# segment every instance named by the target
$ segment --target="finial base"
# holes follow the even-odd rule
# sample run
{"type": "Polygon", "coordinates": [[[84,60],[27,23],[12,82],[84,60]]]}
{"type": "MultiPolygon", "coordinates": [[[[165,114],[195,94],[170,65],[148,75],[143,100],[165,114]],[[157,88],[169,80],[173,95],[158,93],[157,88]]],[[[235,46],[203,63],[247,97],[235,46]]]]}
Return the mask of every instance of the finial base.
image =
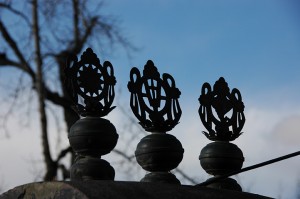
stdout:
{"type": "Polygon", "coordinates": [[[118,135],[114,126],[110,121],[102,118],[96,117],[87,117],[79,120],[71,127],[70,132],[68,137],[71,146],[77,155],[75,163],[72,165],[70,173],[71,173],[71,180],[114,180],[115,172],[112,166],[106,161],[99,158],[108,153],[117,145],[118,135]]]}
{"type": "Polygon", "coordinates": [[[142,139],[138,144],[136,149],[135,154],[137,161],[145,170],[153,172],[169,171],[177,167],[182,160],[184,151],[180,142],[175,136],[169,134],[163,133],[154,133],[149,135],[148,135],[142,139]]]}
{"type": "Polygon", "coordinates": [[[180,185],[181,184],[179,180],[177,179],[175,175],[169,172],[153,172],[146,174],[141,180],[141,182],[152,182],[161,183],[176,184],[180,185]]]}
{"type": "Polygon", "coordinates": [[[146,175],[142,180],[144,182],[163,182],[176,184],[180,184],[179,180],[177,179],[175,175],[171,174],[169,171],[177,167],[182,160],[184,151],[180,142],[175,136],[169,134],[163,133],[153,133],[145,137],[138,143],[137,148],[135,152],[136,159],[139,165],[144,169],[148,171],[153,172],[146,175]]]}
{"type": "MultiPolygon", "coordinates": [[[[206,186],[208,187],[218,189],[225,189],[237,191],[242,191],[242,187],[238,184],[236,180],[231,178],[227,178],[220,180],[216,182],[212,183],[206,186]]],[[[209,179],[208,180],[209,182],[209,179]]]]}
{"type": "Polygon", "coordinates": [[[68,136],[70,144],[74,151],[80,155],[84,155],[98,157],[110,153],[112,149],[116,146],[118,139],[118,135],[114,126],[110,121],[102,118],[96,117],[86,117],[79,120],[71,127],[70,132],[68,136]]]}
{"type": "MultiPolygon", "coordinates": [[[[227,142],[221,141],[217,141],[208,144],[202,149],[199,157],[200,163],[202,167],[207,173],[215,176],[227,174],[234,171],[240,170],[242,167],[244,159],[242,151],[234,144],[227,142]]],[[[207,187],[222,189],[227,189],[239,191],[243,191],[241,187],[234,179],[226,178],[209,184],[207,187]]]]}
{"type": "Polygon", "coordinates": [[[242,151],[234,144],[227,142],[217,141],[208,144],[202,149],[199,157],[200,163],[203,169],[208,173],[214,175],[222,175],[234,171],[241,169],[243,164],[244,159],[242,151]]]}
{"type": "Polygon", "coordinates": [[[86,156],[84,157],[79,157],[73,165],[72,165],[70,173],[71,181],[75,181],[77,180],[81,181],[90,180],[114,180],[115,174],[115,172],[112,166],[106,161],[105,160],[93,157],[86,156]]]}

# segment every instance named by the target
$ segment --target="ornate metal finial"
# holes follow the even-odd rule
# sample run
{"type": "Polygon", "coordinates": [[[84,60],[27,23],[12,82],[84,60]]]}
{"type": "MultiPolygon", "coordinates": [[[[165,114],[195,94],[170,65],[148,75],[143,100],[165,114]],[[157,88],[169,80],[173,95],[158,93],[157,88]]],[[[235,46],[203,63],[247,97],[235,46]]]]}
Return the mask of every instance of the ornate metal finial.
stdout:
{"type": "Polygon", "coordinates": [[[175,81],[171,75],[164,73],[161,78],[159,73],[153,62],[149,60],[144,67],[143,76],[141,76],[140,71],[135,67],[131,69],[130,76],[130,80],[128,84],[128,88],[131,93],[130,103],[132,111],[138,119],[141,126],[147,131],[152,132],[153,133],[141,139],[137,146],[135,153],[136,159],[139,165],[148,172],[141,181],[146,182],[156,182],[165,183],[180,184],[180,181],[170,171],[177,167],[182,160],[184,151],[180,142],[175,136],[166,133],[178,124],[182,112],[179,105],[178,99],[181,93],[175,85],[175,81]]]}
{"type": "Polygon", "coordinates": [[[244,106],[241,95],[238,89],[234,88],[231,93],[227,83],[223,77],[221,77],[215,83],[212,90],[209,83],[203,83],[201,94],[199,98],[200,105],[199,112],[200,117],[203,124],[208,131],[209,132],[203,132],[207,138],[213,141],[233,141],[242,134],[241,131],[244,125],[245,121],[244,110],[244,106]]]}
{"type": "Polygon", "coordinates": [[[116,82],[114,74],[112,63],[105,61],[102,67],[99,60],[90,47],[81,55],[81,60],[78,61],[76,56],[72,56],[67,62],[67,66],[65,72],[66,80],[66,87],[73,101],[76,105],[76,111],[83,117],[74,123],[70,129],[68,136],[70,144],[76,155],[75,161],[70,170],[71,181],[82,180],[113,180],[115,175],[114,168],[106,161],[100,158],[102,156],[110,153],[117,144],[118,136],[116,129],[110,121],[100,117],[107,115],[115,107],[111,107],[115,95],[114,90],[114,86],[116,82]]]}
{"type": "Polygon", "coordinates": [[[91,48],[87,48],[85,52],[81,55],[81,59],[79,62],[76,56],[72,56],[67,63],[67,67],[65,73],[67,76],[67,80],[66,84],[67,88],[71,95],[72,99],[76,105],[76,111],[82,116],[87,116],[102,117],[108,114],[115,106],[111,107],[115,95],[114,88],[116,81],[112,64],[108,61],[105,61],[102,66],[97,56],[91,48]]]}
{"type": "MultiPolygon", "coordinates": [[[[235,144],[228,142],[234,140],[242,134],[241,131],[245,123],[244,106],[240,92],[235,88],[230,92],[228,85],[222,76],[214,85],[212,90],[209,83],[203,83],[202,90],[199,99],[200,104],[199,113],[202,122],[208,132],[203,132],[208,139],[215,141],[206,145],[201,151],[199,158],[202,168],[208,173],[215,176],[219,176],[241,169],[244,161],[243,153],[235,144]]],[[[209,187],[221,189],[229,189],[238,191],[242,191],[241,186],[234,179],[226,178],[225,179],[209,184],[209,187]]]]}
{"type": "Polygon", "coordinates": [[[178,100],[181,93],[178,88],[176,88],[174,79],[170,74],[164,73],[160,79],[160,74],[152,61],[148,60],[147,64],[144,66],[143,75],[141,77],[140,71],[135,67],[131,69],[130,76],[130,80],[128,84],[128,88],[131,93],[130,105],[133,112],[139,121],[140,125],[147,131],[152,132],[165,132],[170,130],[177,125],[182,113],[180,107],[178,100]]]}

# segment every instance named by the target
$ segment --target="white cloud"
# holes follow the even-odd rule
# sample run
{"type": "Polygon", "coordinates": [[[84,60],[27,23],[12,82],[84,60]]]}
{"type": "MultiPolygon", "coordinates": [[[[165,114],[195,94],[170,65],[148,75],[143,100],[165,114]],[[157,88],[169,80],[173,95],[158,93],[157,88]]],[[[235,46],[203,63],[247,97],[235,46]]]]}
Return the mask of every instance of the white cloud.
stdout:
{"type": "MultiPolygon", "coordinates": [[[[299,123],[300,106],[290,106],[291,108],[284,107],[277,109],[268,106],[268,109],[257,108],[253,106],[247,108],[246,115],[246,123],[243,130],[243,134],[233,142],[243,151],[245,159],[244,167],[249,166],[284,155],[294,152],[298,150],[300,133],[299,134],[300,121],[299,123]]],[[[244,189],[254,193],[278,198],[280,196],[284,198],[293,198],[296,188],[297,176],[299,176],[299,168],[300,164],[299,157],[295,157],[290,159],[264,167],[255,170],[240,174],[238,178],[244,189]]],[[[209,142],[201,132],[205,130],[201,123],[196,111],[190,111],[185,113],[185,117],[181,119],[181,124],[171,132],[181,141],[185,150],[185,155],[180,167],[191,176],[198,177],[198,180],[208,177],[201,167],[198,159],[201,149],[209,142]]]]}
{"type": "MultiPolygon", "coordinates": [[[[266,109],[258,108],[253,106],[246,109],[246,124],[243,130],[244,134],[239,137],[234,143],[243,151],[245,159],[244,167],[296,151],[299,141],[300,107],[288,108],[285,107],[277,109],[270,107],[266,109]]],[[[32,166],[28,159],[42,160],[40,144],[39,125],[34,123],[31,129],[23,130],[22,133],[14,133],[11,139],[2,139],[0,144],[1,146],[0,157],[3,160],[0,167],[0,176],[5,178],[6,189],[19,185],[33,181],[33,175],[29,172],[32,166]]],[[[251,192],[273,197],[278,197],[280,191],[282,198],[292,198],[296,188],[295,186],[300,167],[299,157],[285,161],[244,173],[239,175],[239,180],[242,186],[251,192]]],[[[202,148],[210,142],[201,132],[205,130],[200,120],[196,108],[187,106],[183,106],[183,115],[178,125],[169,133],[177,137],[181,142],[185,150],[184,154],[184,158],[179,167],[190,176],[195,178],[199,183],[209,177],[201,167],[198,157],[202,148]]],[[[125,126],[127,118],[117,108],[110,114],[109,118],[113,124],[117,127],[120,138],[116,148],[127,150],[126,141],[133,139],[132,146],[128,147],[128,152],[133,154],[137,143],[145,134],[133,127],[125,126]]],[[[122,175],[116,166],[116,176],[118,180],[138,180],[144,175],[143,171],[136,174],[137,176],[122,175]]],[[[112,163],[120,157],[113,153],[102,157],[112,163]]],[[[12,131],[19,132],[19,129],[13,121],[10,125],[12,131]]],[[[50,135],[52,146],[55,146],[56,138],[55,134],[50,135]]],[[[42,169],[43,163],[42,161],[36,165],[37,170],[42,169]]],[[[62,135],[63,144],[67,144],[67,135],[62,135]]],[[[51,132],[56,131],[51,121],[51,132]]]]}
{"type": "Polygon", "coordinates": [[[294,146],[299,146],[300,140],[300,114],[298,115],[291,115],[285,118],[284,118],[275,125],[272,134],[272,136],[275,142],[286,145],[291,147],[294,146]]]}

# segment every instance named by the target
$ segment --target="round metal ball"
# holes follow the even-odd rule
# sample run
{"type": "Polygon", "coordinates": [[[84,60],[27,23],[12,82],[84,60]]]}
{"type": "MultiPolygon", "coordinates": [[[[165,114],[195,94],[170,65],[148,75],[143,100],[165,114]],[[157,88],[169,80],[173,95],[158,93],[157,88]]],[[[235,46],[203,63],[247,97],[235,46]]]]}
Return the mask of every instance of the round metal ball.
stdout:
{"type": "Polygon", "coordinates": [[[117,145],[118,135],[114,126],[110,121],[102,118],[94,117],[87,117],[77,121],[71,128],[68,136],[70,144],[75,152],[81,155],[86,155],[99,157],[100,156],[107,154],[117,145]]]}
{"type": "Polygon", "coordinates": [[[137,161],[142,168],[148,171],[154,172],[157,171],[169,171],[177,167],[182,160],[184,151],[180,142],[177,138],[172,135],[164,133],[153,133],[143,138],[138,144],[136,149],[135,154],[137,161]]]}
{"type": "Polygon", "coordinates": [[[80,180],[114,180],[115,174],[114,168],[106,161],[102,159],[86,156],[88,157],[83,157],[77,160],[72,166],[70,172],[71,176],[71,181],[80,180]]]}
{"type": "Polygon", "coordinates": [[[211,184],[207,185],[207,187],[218,189],[225,189],[237,191],[242,191],[242,187],[237,183],[237,181],[231,178],[226,178],[221,180],[220,180],[211,184]]]}
{"type": "Polygon", "coordinates": [[[175,175],[169,172],[153,172],[146,174],[144,178],[141,179],[141,182],[150,182],[161,183],[176,184],[180,185],[181,184],[179,180],[177,179],[175,175]]]}
{"type": "Polygon", "coordinates": [[[200,163],[203,169],[208,173],[214,175],[220,175],[224,174],[241,169],[243,164],[244,159],[242,151],[234,144],[227,142],[221,142],[217,141],[211,143],[207,145],[202,149],[199,157],[200,163]]]}

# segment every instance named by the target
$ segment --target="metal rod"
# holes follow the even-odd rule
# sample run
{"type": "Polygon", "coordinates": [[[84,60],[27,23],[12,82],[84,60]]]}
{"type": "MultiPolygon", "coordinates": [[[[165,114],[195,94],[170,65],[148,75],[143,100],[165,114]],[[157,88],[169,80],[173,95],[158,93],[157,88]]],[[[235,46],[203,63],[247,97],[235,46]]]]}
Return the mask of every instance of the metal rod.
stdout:
{"type": "Polygon", "coordinates": [[[195,186],[206,186],[210,184],[220,180],[240,173],[255,169],[261,167],[277,162],[294,157],[300,155],[300,151],[296,152],[283,156],[273,159],[257,164],[247,167],[241,169],[236,171],[230,172],[230,173],[219,176],[216,176],[209,179],[208,180],[197,185],[195,186]]]}

